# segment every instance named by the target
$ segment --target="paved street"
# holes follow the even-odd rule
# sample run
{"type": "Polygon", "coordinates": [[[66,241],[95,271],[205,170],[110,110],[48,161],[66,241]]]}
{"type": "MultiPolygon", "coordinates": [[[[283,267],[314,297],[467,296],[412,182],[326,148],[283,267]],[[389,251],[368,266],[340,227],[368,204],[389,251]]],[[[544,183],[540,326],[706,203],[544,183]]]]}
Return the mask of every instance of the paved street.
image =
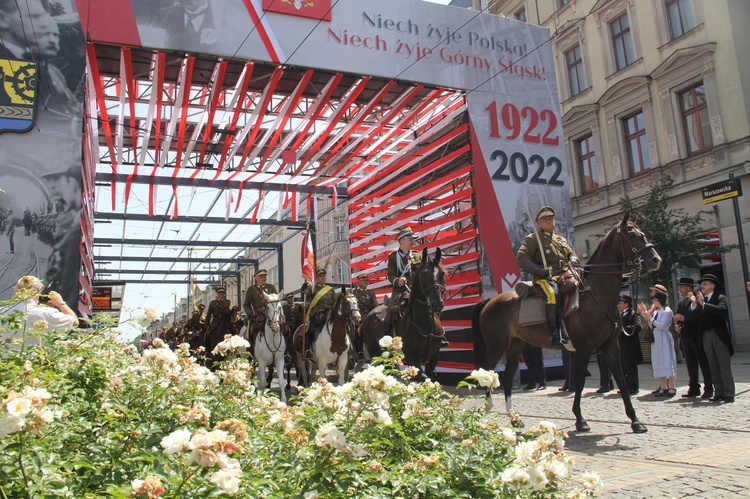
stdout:
{"type": "MultiPolygon", "coordinates": [[[[587,380],[582,399],[582,411],[592,430],[588,433],[576,433],[572,411],[572,393],[557,391],[563,381],[552,381],[546,390],[529,392],[513,390],[514,409],[521,414],[527,427],[544,420],[552,421],[570,433],[566,445],[576,457],[577,467],[598,472],[606,486],[600,497],[650,498],[655,497],[750,497],[750,353],[741,352],[734,355],[731,361],[738,393],[734,404],[718,404],[699,399],[681,398],[680,394],[687,391],[687,377],[685,363],[678,364],[677,382],[678,396],[670,399],[657,398],[650,394],[657,385],[650,372],[650,365],[641,365],[639,371],[641,391],[633,400],[639,418],[648,426],[648,434],[633,434],[620,397],[616,390],[606,394],[597,394],[599,372],[595,359],[589,368],[592,374],[587,380]]],[[[495,410],[504,410],[504,396],[498,392],[493,398],[495,410]]]]}

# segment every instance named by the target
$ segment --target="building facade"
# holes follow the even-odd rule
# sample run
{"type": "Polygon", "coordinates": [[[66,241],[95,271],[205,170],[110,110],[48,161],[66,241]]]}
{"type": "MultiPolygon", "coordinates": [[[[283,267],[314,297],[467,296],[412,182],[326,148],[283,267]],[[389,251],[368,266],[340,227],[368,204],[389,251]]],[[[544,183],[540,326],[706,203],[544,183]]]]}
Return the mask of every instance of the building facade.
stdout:
{"type": "MultiPolygon", "coordinates": [[[[597,238],[619,213],[619,200],[626,196],[636,200],[645,196],[658,178],[670,175],[675,181],[669,208],[684,208],[688,214],[711,208],[703,204],[702,187],[736,176],[747,187],[750,181],[750,67],[742,63],[750,38],[747,27],[750,17],[750,1],[735,0],[474,0],[474,8],[547,27],[551,33],[570,179],[572,206],[578,253],[585,259],[597,238]]],[[[737,348],[750,349],[750,320],[740,252],[748,249],[742,248],[723,255],[723,271],[737,348]]],[[[731,201],[716,202],[716,225],[723,245],[738,244],[738,229],[750,234],[750,203],[747,196],[738,198],[739,214],[737,218],[731,201]]],[[[678,269],[679,276],[698,277],[699,269],[678,269]]]]}

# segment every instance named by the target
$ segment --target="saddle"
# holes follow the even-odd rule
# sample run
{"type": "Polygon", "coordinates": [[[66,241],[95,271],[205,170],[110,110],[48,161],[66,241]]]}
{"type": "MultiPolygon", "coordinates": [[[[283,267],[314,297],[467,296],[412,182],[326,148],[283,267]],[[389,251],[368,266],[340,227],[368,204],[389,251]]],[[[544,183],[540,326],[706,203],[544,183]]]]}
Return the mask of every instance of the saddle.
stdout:
{"type": "MultiPolygon", "coordinates": [[[[529,282],[521,281],[516,286],[516,292],[522,300],[519,315],[519,326],[528,326],[537,324],[546,323],[546,297],[540,287],[529,282]]],[[[558,281],[558,289],[560,297],[563,301],[562,306],[562,318],[564,319],[577,311],[580,305],[580,297],[577,281],[571,273],[567,272],[562,275],[558,281]]]]}
{"type": "Polygon", "coordinates": [[[404,311],[408,305],[410,293],[406,291],[399,294],[395,293],[385,302],[384,307],[377,315],[378,320],[386,324],[392,324],[395,317],[402,315],[402,311],[404,311]]]}

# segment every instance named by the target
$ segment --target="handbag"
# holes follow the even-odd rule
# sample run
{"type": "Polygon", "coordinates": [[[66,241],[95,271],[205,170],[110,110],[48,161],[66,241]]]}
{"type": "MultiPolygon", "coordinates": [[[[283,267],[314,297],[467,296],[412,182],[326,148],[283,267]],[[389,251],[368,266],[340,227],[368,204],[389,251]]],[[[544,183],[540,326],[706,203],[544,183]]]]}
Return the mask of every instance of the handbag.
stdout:
{"type": "Polygon", "coordinates": [[[655,343],[655,338],[652,327],[646,322],[640,314],[636,316],[634,322],[636,328],[645,331],[644,338],[647,342],[651,343],[655,343]]]}

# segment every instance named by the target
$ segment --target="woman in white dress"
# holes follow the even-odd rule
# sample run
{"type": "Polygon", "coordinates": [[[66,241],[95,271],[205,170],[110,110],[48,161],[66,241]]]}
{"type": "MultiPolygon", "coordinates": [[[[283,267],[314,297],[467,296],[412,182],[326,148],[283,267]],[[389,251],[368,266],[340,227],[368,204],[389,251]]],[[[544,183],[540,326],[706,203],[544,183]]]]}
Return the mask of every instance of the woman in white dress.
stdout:
{"type": "Polygon", "coordinates": [[[668,398],[676,395],[675,381],[676,373],[676,358],[673,339],[670,328],[673,318],[673,312],[667,305],[667,294],[657,291],[653,296],[654,313],[650,316],[648,309],[644,303],[639,304],[639,311],[646,321],[648,321],[653,329],[654,341],[651,345],[651,359],[654,378],[660,380],[660,386],[656,391],[652,392],[655,396],[668,398]]]}

